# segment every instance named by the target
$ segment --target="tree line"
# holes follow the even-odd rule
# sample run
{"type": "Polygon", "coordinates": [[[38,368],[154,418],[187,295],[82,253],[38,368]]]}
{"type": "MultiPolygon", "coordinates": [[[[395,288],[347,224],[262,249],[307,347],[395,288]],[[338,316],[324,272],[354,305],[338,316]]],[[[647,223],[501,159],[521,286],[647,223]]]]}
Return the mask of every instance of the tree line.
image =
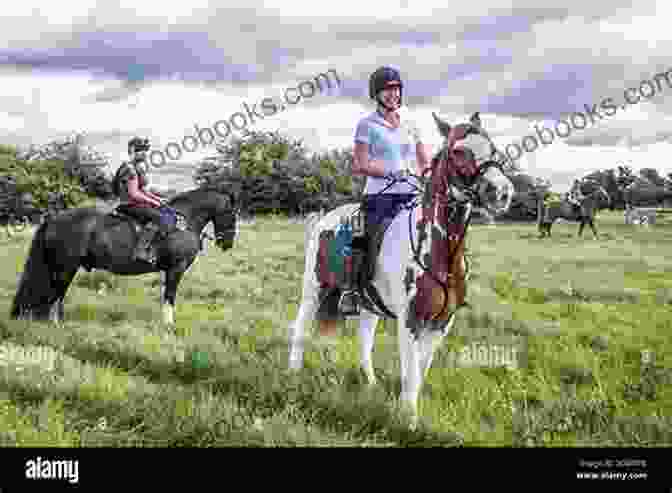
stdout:
{"type": "MultiPolygon", "coordinates": [[[[340,149],[311,154],[301,140],[294,140],[278,132],[251,132],[216,147],[216,155],[197,163],[193,176],[194,187],[211,187],[232,192],[243,215],[274,213],[292,216],[320,210],[327,210],[361,198],[365,178],[351,174],[353,156],[352,149],[340,149]]],[[[24,217],[35,220],[45,214],[80,206],[95,198],[106,200],[114,199],[110,176],[103,171],[109,166],[109,159],[82,145],[81,134],[22,152],[7,146],[0,146],[0,222],[24,217]]],[[[646,168],[635,174],[630,166],[619,164],[614,168],[591,173],[581,178],[585,193],[597,184],[603,186],[613,199],[613,208],[622,209],[628,204],[636,206],[658,206],[672,199],[672,173],[663,176],[653,168],[646,168]]],[[[516,190],[510,211],[501,218],[511,220],[536,220],[538,201],[562,199],[561,195],[550,191],[550,182],[509,167],[506,171],[516,190]]],[[[162,193],[169,196],[178,192],[173,190],[162,193]]]]}

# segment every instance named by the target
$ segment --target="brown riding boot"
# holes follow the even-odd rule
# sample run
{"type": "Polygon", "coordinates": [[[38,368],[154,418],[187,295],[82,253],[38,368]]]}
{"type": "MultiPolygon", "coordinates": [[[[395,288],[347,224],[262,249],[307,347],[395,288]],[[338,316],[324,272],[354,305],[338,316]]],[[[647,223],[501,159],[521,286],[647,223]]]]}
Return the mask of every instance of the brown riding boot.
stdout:
{"type": "Polygon", "coordinates": [[[366,276],[366,281],[372,281],[376,273],[375,271],[377,260],[379,253],[379,247],[382,242],[382,235],[385,229],[384,225],[377,224],[375,225],[370,225],[367,231],[367,241],[366,264],[367,269],[366,276]]]}

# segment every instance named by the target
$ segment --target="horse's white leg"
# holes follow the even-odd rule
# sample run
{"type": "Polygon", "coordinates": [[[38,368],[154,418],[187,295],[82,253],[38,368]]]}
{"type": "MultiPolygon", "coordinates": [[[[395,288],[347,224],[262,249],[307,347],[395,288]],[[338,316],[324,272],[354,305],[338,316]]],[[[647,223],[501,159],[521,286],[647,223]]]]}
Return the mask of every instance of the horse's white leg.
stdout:
{"type": "Polygon", "coordinates": [[[165,271],[160,271],[160,301],[162,316],[162,320],[164,324],[171,326],[175,324],[175,315],[174,306],[166,300],[166,288],[167,276],[165,271]]]}
{"type": "Polygon", "coordinates": [[[417,404],[421,384],[422,376],[420,366],[420,358],[419,345],[412,335],[407,325],[404,310],[398,312],[398,339],[400,359],[401,375],[401,389],[400,402],[404,410],[410,413],[411,421],[411,425],[416,426],[418,417],[417,404]]]}
{"type": "Polygon", "coordinates": [[[427,331],[421,335],[419,339],[420,351],[420,363],[421,379],[426,379],[428,371],[431,366],[436,351],[444,338],[452,329],[456,318],[455,313],[453,315],[443,331],[427,331]]]}
{"type": "Polygon", "coordinates": [[[60,300],[56,300],[51,306],[50,308],[49,315],[49,319],[51,323],[59,325],[60,321],[60,308],[59,303],[60,305],[60,300]]]}
{"type": "Polygon", "coordinates": [[[397,316],[397,333],[399,350],[401,387],[400,403],[403,409],[410,413],[412,427],[416,426],[418,417],[417,404],[419,389],[421,382],[420,357],[418,345],[407,326],[407,313],[408,303],[401,275],[397,272],[394,277],[386,275],[391,308],[397,316]]]}
{"type": "Polygon", "coordinates": [[[360,317],[359,331],[361,366],[367,378],[369,386],[377,383],[373,367],[372,358],[372,352],[375,340],[375,333],[379,318],[377,315],[363,310],[360,317]]]}
{"type": "Polygon", "coordinates": [[[308,323],[314,320],[318,307],[319,284],[315,274],[316,255],[319,247],[319,233],[312,224],[306,231],[306,241],[307,245],[305,257],[305,269],[303,278],[302,297],[301,303],[296,318],[290,327],[290,337],[289,368],[292,370],[299,370],[303,365],[303,360],[305,337],[305,328],[308,323]]]}
{"type": "Polygon", "coordinates": [[[308,298],[304,298],[299,308],[297,317],[290,327],[290,337],[289,368],[292,370],[299,370],[303,365],[303,359],[305,339],[305,326],[314,319],[317,308],[316,300],[308,298]]]}
{"type": "Polygon", "coordinates": [[[171,326],[175,324],[175,319],[174,306],[169,303],[162,303],[162,315],[163,323],[171,326]]]}
{"type": "MultiPolygon", "coordinates": [[[[410,256],[410,239],[408,235],[408,212],[402,212],[393,222],[386,233],[381,249],[381,253],[377,267],[376,285],[387,305],[397,316],[397,332],[400,362],[401,389],[400,402],[402,409],[410,413],[412,428],[418,423],[417,402],[421,380],[420,361],[418,347],[407,325],[407,314],[408,302],[404,280],[406,269],[406,261],[410,256]]],[[[413,214],[411,221],[417,220],[417,215],[413,214]]]]}
{"type": "Polygon", "coordinates": [[[159,303],[163,303],[165,293],[166,273],[165,271],[160,271],[159,274],[159,303]]]}

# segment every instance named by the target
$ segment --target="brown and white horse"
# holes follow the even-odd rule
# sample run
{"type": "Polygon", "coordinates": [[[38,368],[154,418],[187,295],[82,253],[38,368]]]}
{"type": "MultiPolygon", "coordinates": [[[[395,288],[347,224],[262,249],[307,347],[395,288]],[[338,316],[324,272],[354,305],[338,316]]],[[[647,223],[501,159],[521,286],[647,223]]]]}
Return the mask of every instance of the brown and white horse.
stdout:
{"type": "MultiPolygon", "coordinates": [[[[476,112],[468,123],[452,126],[434,115],[437,126],[444,139],[444,146],[434,158],[424,177],[414,177],[418,188],[417,205],[401,211],[393,220],[383,238],[376,264],[375,276],[371,283],[383,305],[381,312],[392,314],[398,323],[398,340],[401,363],[401,402],[411,414],[413,424],[417,419],[417,405],[420,390],[438,345],[453,327],[456,312],[466,301],[467,268],[464,256],[466,236],[472,207],[478,204],[496,214],[508,211],[514,191],[513,183],[508,179],[495,159],[497,151],[484,129],[476,112]],[[401,256],[397,261],[383,261],[386,255],[401,256]]],[[[338,227],[342,219],[353,214],[360,205],[356,203],[342,206],[330,212],[310,227],[307,236],[302,298],[297,317],[290,329],[289,367],[295,371],[303,366],[305,325],[317,317],[320,285],[315,272],[321,232],[338,227]]],[[[359,330],[362,368],[370,385],[376,383],[371,356],[375,331],[380,315],[368,310],[361,310],[359,330]]]]}

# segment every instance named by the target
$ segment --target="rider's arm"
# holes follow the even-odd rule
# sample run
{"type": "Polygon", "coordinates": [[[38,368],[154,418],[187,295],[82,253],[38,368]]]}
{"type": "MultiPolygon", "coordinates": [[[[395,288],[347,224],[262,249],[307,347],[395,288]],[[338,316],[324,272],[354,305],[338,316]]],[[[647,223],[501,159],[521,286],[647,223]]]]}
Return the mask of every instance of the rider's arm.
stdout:
{"type": "Polygon", "coordinates": [[[431,162],[431,158],[429,146],[418,141],[416,144],[416,165],[418,174],[422,174],[423,171],[429,167],[431,162]]]}
{"type": "Polygon", "coordinates": [[[376,177],[382,177],[386,175],[384,161],[369,159],[369,144],[360,142],[355,142],[353,156],[352,173],[355,175],[362,175],[376,177]]]}
{"type": "Polygon", "coordinates": [[[164,199],[163,198],[152,192],[148,190],[143,190],[143,194],[144,193],[150,197],[160,202],[164,199]]]}
{"type": "Polygon", "coordinates": [[[411,129],[411,137],[415,143],[416,161],[416,173],[421,174],[430,165],[431,161],[430,147],[423,143],[423,139],[420,131],[416,124],[411,121],[410,125],[411,129]]]}
{"type": "Polygon", "coordinates": [[[131,199],[136,202],[146,204],[157,207],[161,206],[160,202],[142,191],[139,187],[139,181],[137,176],[130,176],[128,183],[128,194],[131,199]]]}
{"type": "Polygon", "coordinates": [[[352,171],[353,175],[362,175],[372,177],[386,177],[385,162],[381,160],[369,159],[370,131],[370,121],[363,120],[359,122],[355,131],[354,142],[352,171]]]}

